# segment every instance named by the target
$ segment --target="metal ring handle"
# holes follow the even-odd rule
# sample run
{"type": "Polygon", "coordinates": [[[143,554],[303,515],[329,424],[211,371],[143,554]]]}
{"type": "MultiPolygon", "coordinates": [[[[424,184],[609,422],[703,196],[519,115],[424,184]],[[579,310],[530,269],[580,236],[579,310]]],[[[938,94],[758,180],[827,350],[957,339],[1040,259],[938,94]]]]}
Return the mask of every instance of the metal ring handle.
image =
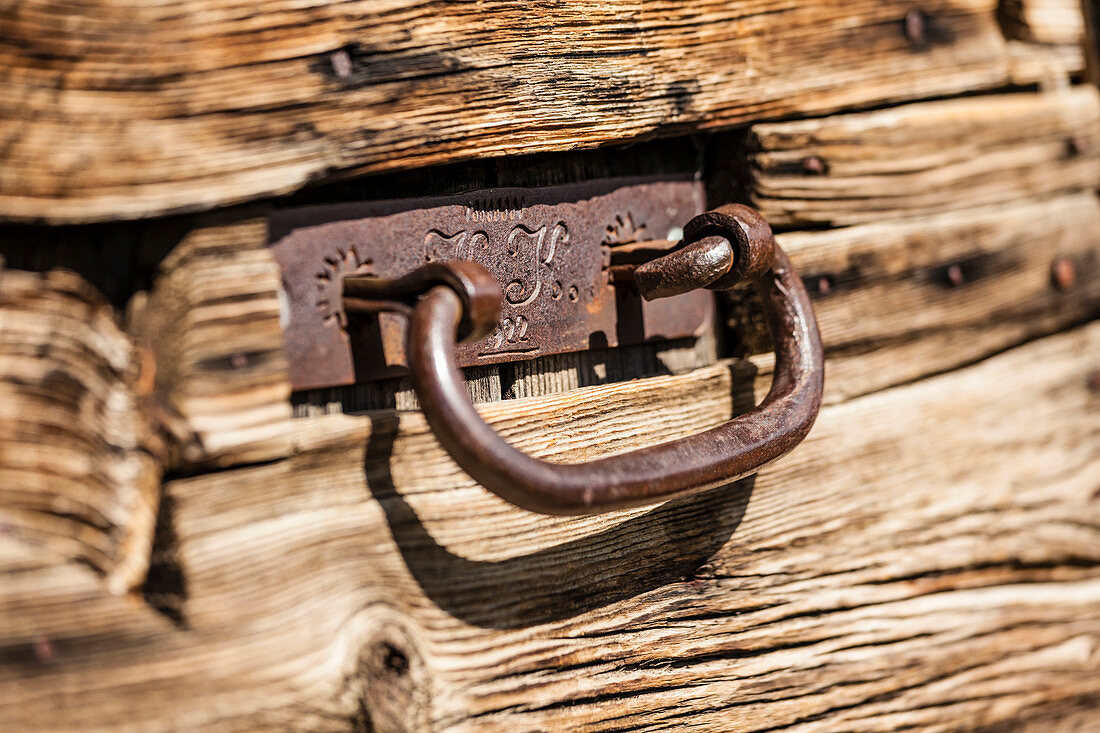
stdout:
{"type": "MultiPolygon", "coordinates": [[[[732,244],[733,260],[725,273],[710,267],[699,270],[704,281],[684,282],[680,290],[711,286],[735,271],[755,276],[755,289],[762,300],[776,355],[772,388],[758,407],[719,426],[685,438],[582,464],[555,464],[536,459],[512,447],[482,420],[467,394],[454,352],[458,328],[464,317],[463,301],[471,302],[470,293],[461,295],[450,285],[435,285],[414,306],[409,323],[408,352],[411,381],[427,420],[440,443],[470,476],[505,500],[531,511],[556,515],[597,513],[646,504],[728,483],[751,474],[787,453],[807,435],[819,411],[824,380],[823,349],[809,298],[785,253],[775,245],[769,226],[749,207],[725,207],[695,229],[700,236],[724,235],[732,244]]],[[[660,276],[662,258],[637,268],[650,278],[638,277],[643,294],[672,295],[677,289],[660,276]]],[[[668,255],[673,273],[695,272],[676,262],[676,252],[668,255]]]]}

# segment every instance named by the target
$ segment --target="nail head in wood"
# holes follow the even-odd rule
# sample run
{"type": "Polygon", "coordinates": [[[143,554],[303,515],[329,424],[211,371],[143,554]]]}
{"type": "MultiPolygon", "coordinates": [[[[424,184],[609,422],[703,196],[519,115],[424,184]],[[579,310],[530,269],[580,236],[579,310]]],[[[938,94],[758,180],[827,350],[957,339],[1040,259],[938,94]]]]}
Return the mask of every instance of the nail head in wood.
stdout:
{"type": "Polygon", "coordinates": [[[810,174],[819,175],[823,175],[828,172],[828,167],[823,159],[817,155],[811,155],[802,159],[801,163],[803,170],[810,174]]]}
{"type": "Polygon", "coordinates": [[[911,9],[906,14],[904,21],[905,36],[915,48],[923,48],[927,45],[926,28],[926,18],[924,13],[918,9],[911,9]]]}
{"type": "Polygon", "coordinates": [[[1053,261],[1051,269],[1051,275],[1053,283],[1058,290],[1064,292],[1071,290],[1076,284],[1077,278],[1076,267],[1072,259],[1068,257],[1060,256],[1053,261]]]}

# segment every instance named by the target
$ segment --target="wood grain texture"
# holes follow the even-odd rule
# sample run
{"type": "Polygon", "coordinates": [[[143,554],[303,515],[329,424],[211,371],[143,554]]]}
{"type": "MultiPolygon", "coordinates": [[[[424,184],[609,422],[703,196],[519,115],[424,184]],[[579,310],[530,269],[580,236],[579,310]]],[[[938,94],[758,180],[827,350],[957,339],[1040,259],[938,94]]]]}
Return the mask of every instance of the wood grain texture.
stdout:
{"type": "MultiPolygon", "coordinates": [[[[826,402],[835,402],[961,366],[1015,345],[1100,315],[1100,202],[1092,190],[1048,200],[1030,200],[816,232],[789,232],[777,236],[810,289],[827,356],[826,402]],[[1055,283],[1052,270],[1058,260],[1069,263],[1073,271],[1073,283],[1063,290],[1055,283]]],[[[733,310],[734,329],[749,332],[749,343],[762,352],[771,347],[756,335],[759,324],[751,304],[733,310]]]]}
{"type": "MultiPolygon", "coordinates": [[[[36,553],[39,562],[73,560],[90,566],[104,588],[117,595],[141,583],[148,566],[160,488],[160,458],[163,446],[149,416],[147,362],[114,320],[113,311],[92,288],[74,273],[55,271],[42,275],[4,269],[0,274],[0,537],[27,543],[20,565],[36,553]]],[[[2,570],[5,585],[19,573],[2,570]]]]}
{"type": "Polygon", "coordinates": [[[1086,85],[1044,94],[1006,94],[913,104],[876,111],[789,122],[753,125],[750,136],[751,202],[777,227],[835,226],[872,222],[899,216],[910,217],[1095,187],[1100,183],[1100,98],[1095,87],[1086,85]]]}
{"type": "MultiPolygon", "coordinates": [[[[155,390],[160,400],[179,416],[175,434],[178,449],[175,465],[215,467],[284,457],[290,449],[290,392],[279,312],[280,271],[267,247],[267,224],[262,212],[235,209],[187,222],[181,239],[165,258],[150,292],[137,295],[130,303],[127,329],[133,338],[149,348],[156,362],[155,390]]],[[[161,226],[158,233],[163,239],[170,227],[161,226]]]]}
{"type": "Polygon", "coordinates": [[[1000,17],[1009,37],[1038,43],[1053,44],[1065,44],[1082,43],[1085,36],[1085,26],[1083,18],[1083,4],[1092,0],[1004,0],[1000,7],[1000,17]]]}
{"type": "Polygon", "coordinates": [[[196,210],[287,192],[334,174],[381,172],[480,157],[560,150],[710,129],[781,116],[819,114],[860,106],[1066,78],[1084,66],[1079,44],[1039,44],[1005,40],[994,0],[930,0],[916,9],[909,0],[670,2],[634,0],[540,4],[502,0],[478,3],[411,0],[327,0],[309,3],[277,2],[246,8],[233,0],[177,0],[150,4],[125,0],[79,0],[61,5],[44,0],[0,4],[0,151],[0,219],[69,222],[144,217],[184,210],[196,210]]]}
{"type": "MultiPolygon", "coordinates": [[[[467,391],[474,404],[555,394],[574,389],[654,376],[684,373],[717,361],[717,333],[710,329],[697,338],[676,340],[624,347],[591,349],[581,352],[553,355],[507,364],[463,369],[467,391]]],[[[302,391],[293,395],[294,417],[309,417],[382,409],[419,410],[419,402],[408,380],[402,378],[337,388],[302,391]]]]}
{"type": "MultiPolygon", "coordinates": [[[[524,513],[485,493],[446,458],[417,414],[336,415],[295,421],[295,455],[287,460],[170,482],[166,493],[181,589],[181,627],[172,628],[138,602],[126,624],[111,607],[84,628],[48,626],[67,609],[89,609],[87,589],[66,583],[61,567],[54,593],[19,594],[19,584],[2,586],[0,621],[0,639],[15,625],[30,642],[3,651],[19,664],[0,665],[0,718],[6,729],[123,728],[138,720],[146,730],[573,730],[680,729],[688,723],[714,730],[895,730],[904,726],[1057,728],[1062,720],[1093,725],[1100,684],[1100,394],[1089,374],[1100,368],[1100,323],[1017,348],[969,368],[826,408],[805,445],[754,480],[653,508],[593,518],[555,519],[524,513]]],[[[484,416],[516,445],[553,460],[579,461],[714,425],[753,380],[742,364],[483,407],[484,416]]]]}

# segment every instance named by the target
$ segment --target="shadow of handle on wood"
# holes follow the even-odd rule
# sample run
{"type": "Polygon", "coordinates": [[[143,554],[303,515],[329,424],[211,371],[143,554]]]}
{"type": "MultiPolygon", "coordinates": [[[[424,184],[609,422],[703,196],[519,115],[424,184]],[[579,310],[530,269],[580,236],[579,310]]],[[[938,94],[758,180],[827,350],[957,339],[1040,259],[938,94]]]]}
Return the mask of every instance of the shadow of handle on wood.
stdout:
{"type": "MultiPolygon", "coordinates": [[[[777,359],[771,389],[758,407],[719,426],[692,436],[582,464],[556,464],[536,459],[512,447],[483,421],[469,398],[454,354],[459,331],[482,333],[495,324],[494,308],[484,306],[500,295],[499,286],[487,271],[470,261],[442,265],[459,273],[442,284],[439,277],[411,311],[408,339],[410,378],[427,420],[440,443],[470,476],[508,502],[535,512],[558,515],[592,514],[647,504],[703,490],[747,476],[789,452],[807,435],[817,416],[824,382],[823,349],[809,297],[785,253],[775,244],[770,228],[752,208],[734,205],[700,215],[685,227],[685,243],[677,250],[636,268],[636,281],[643,297],[666,297],[698,287],[725,289],[744,279],[751,279],[762,301],[777,359]],[[693,267],[682,260],[692,245],[706,239],[723,238],[729,248],[729,268],[693,267]],[[470,325],[472,313],[486,320],[470,325]]],[[[694,248],[712,257],[713,247],[694,248]]]]}

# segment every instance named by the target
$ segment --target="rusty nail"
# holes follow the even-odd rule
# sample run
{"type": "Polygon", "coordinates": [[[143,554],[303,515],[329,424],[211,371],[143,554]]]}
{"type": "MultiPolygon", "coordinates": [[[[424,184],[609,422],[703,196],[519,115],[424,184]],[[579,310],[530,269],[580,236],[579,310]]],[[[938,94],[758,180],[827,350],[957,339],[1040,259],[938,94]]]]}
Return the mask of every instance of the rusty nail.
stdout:
{"type": "Polygon", "coordinates": [[[1054,286],[1059,290],[1063,292],[1067,291],[1073,288],[1076,283],[1077,276],[1074,261],[1068,257],[1060,256],[1054,259],[1051,266],[1051,276],[1054,286]]]}
{"type": "Polygon", "coordinates": [[[946,273],[947,280],[952,286],[957,287],[964,283],[965,277],[960,265],[952,265],[947,268],[946,273]]]}
{"type": "Polygon", "coordinates": [[[1088,388],[1093,392],[1100,392],[1100,369],[1094,369],[1088,374],[1087,381],[1088,388]]]}
{"type": "Polygon", "coordinates": [[[926,39],[926,19],[923,12],[916,9],[907,11],[904,21],[905,37],[916,47],[920,47],[925,45],[926,39]]]}
{"type": "Polygon", "coordinates": [[[832,286],[829,277],[822,276],[817,280],[817,289],[820,295],[827,295],[831,292],[832,286]]]}
{"type": "Polygon", "coordinates": [[[56,658],[56,650],[55,646],[50,639],[44,636],[38,636],[33,643],[33,649],[35,657],[40,663],[47,664],[51,663],[56,658]]]}
{"type": "Polygon", "coordinates": [[[823,159],[817,155],[810,155],[802,159],[801,165],[804,171],[817,175],[821,175],[827,172],[827,167],[823,159]]]}
{"type": "Polygon", "coordinates": [[[231,356],[230,363],[233,369],[244,369],[248,364],[248,359],[246,355],[242,353],[238,353],[231,356]]]}
{"type": "Polygon", "coordinates": [[[340,49],[330,54],[330,60],[334,73],[340,78],[345,79],[351,76],[352,70],[352,61],[350,55],[346,49],[340,49]]]}

